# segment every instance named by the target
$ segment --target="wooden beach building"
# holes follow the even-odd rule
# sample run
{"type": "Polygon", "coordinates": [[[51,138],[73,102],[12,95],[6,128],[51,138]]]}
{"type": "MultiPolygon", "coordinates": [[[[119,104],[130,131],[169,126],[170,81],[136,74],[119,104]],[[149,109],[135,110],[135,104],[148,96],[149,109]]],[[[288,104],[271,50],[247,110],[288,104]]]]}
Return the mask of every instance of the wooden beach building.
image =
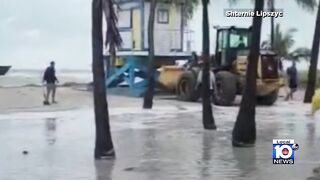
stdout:
{"type": "MultiPolygon", "coordinates": [[[[106,55],[107,64],[110,64],[106,83],[107,87],[115,87],[124,82],[129,86],[132,95],[137,96],[142,96],[146,85],[146,75],[148,63],[148,25],[150,2],[143,0],[116,0],[118,8],[118,25],[123,42],[122,47],[117,52],[117,58],[116,62],[111,62],[107,52],[106,55]]],[[[185,42],[190,41],[185,39],[187,37],[185,27],[185,22],[183,15],[184,5],[182,0],[180,4],[164,3],[157,3],[155,15],[154,35],[155,55],[155,59],[154,61],[157,67],[161,67],[163,65],[171,65],[175,64],[175,60],[187,59],[191,56],[190,48],[188,52],[184,46],[185,42]]]]}

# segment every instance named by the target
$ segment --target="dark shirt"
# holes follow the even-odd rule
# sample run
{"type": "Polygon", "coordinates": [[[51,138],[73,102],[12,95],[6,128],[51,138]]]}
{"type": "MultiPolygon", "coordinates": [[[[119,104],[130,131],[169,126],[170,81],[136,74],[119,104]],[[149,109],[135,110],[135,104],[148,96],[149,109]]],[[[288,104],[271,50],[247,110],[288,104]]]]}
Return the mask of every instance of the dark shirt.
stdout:
{"type": "Polygon", "coordinates": [[[45,72],[44,74],[43,81],[45,81],[47,83],[55,83],[57,80],[55,73],[55,69],[51,67],[48,67],[45,72]]]}
{"type": "Polygon", "coordinates": [[[245,47],[245,45],[242,41],[238,46],[239,49],[244,49],[245,47]]]}
{"type": "Polygon", "coordinates": [[[287,70],[287,74],[289,78],[289,86],[293,88],[297,88],[296,87],[298,83],[298,79],[297,75],[298,77],[297,69],[294,67],[289,67],[287,70]]]}
{"type": "Polygon", "coordinates": [[[279,60],[279,67],[280,71],[283,71],[283,65],[282,60],[279,60]]]}
{"type": "Polygon", "coordinates": [[[189,58],[189,62],[190,66],[196,66],[198,63],[198,56],[197,55],[193,55],[191,58],[190,60],[189,58]]]}

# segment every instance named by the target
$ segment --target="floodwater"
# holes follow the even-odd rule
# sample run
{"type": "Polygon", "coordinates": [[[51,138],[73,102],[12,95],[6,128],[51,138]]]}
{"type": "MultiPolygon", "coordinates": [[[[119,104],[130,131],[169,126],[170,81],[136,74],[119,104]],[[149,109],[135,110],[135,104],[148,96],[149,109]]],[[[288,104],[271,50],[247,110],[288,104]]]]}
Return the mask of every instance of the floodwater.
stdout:
{"type": "Polygon", "coordinates": [[[257,125],[257,137],[256,146],[251,148],[232,148],[231,143],[231,133],[238,111],[238,107],[214,107],[215,118],[218,127],[217,131],[204,131],[201,124],[201,105],[186,106],[180,107],[170,105],[159,107],[155,106],[154,110],[141,110],[140,105],[135,108],[110,108],[112,132],[117,158],[113,160],[94,161],[93,157],[94,141],[94,122],[92,109],[83,109],[60,112],[36,112],[4,114],[0,115],[0,180],[20,179],[27,180],[74,180],[78,179],[101,180],[179,180],[210,180],[214,179],[225,180],[237,179],[242,180],[268,180],[277,178],[286,179],[305,179],[312,175],[312,170],[320,165],[319,140],[319,118],[308,116],[309,106],[296,103],[279,102],[276,106],[268,107],[258,107],[256,119],[257,125]],[[295,152],[295,165],[272,165],[272,140],[277,138],[285,138],[294,139],[300,146],[299,150],[295,152]]]}

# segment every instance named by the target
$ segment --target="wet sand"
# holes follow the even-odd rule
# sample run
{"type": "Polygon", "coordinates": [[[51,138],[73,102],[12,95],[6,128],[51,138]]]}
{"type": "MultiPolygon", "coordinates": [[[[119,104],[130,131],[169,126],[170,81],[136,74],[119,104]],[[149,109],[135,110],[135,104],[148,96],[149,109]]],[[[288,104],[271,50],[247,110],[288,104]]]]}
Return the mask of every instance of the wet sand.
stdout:
{"type": "MultiPolygon", "coordinates": [[[[58,104],[54,104],[50,106],[43,106],[44,94],[44,89],[41,87],[16,87],[0,88],[0,113],[7,112],[32,111],[51,111],[64,110],[75,109],[83,107],[93,107],[92,91],[86,91],[84,86],[79,87],[75,86],[76,87],[59,87],[57,90],[56,99],[58,102],[58,104]]],[[[128,96],[114,95],[114,93],[108,93],[108,97],[109,107],[128,107],[137,106],[140,102],[142,107],[142,99],[128,96]]],[[[159,99],[156,103],[162,104],[171,103],[178,105],[191,104],[194,104],[192,103],[175,101],[175,95],[162,96],[155,96],[155,99],[159,99]]],[[[303,98],[304,92],[303,90],[299,90],[295,95],[295,98],[293,102],[299,101],[301,102],[303,98]]],[[[279,101],[284,100],[285,92],[283,88],[279,93],[279,101]]],[[[241,99],[238,97],[235,103],[235,106],[239,105],[241,99]]]]}
{"type": "MultiPolygon", "coordinates": [[[[58,87],[56,95],[56,101],[58,101],[58,104],[53,104],[49,106],[43,106],[44,94],[44,89],[40,87],[20,87],[0,88],[0,113],[13,112],[38,111],[37,112],[55,111],[59,111],[89,107],[89,108],[93,107],[93,96],[91,91],[87,91],[85,87],[58,87]]],[[[131,97],[127,96],[116,95],[109,93],[107,97],[110,108],[125,107],[142,107],[142,98],[131,97]]],[[[193,103],[174,101],[169,101],[176,98],[173,96],[162,96],[160,97],[156,96],[155,99],[160,99],[155,105],[159,104],[163,105],[168,103],[180,105],[185,104],[193,104],[193,103]]]]}
{"type": "Polygon", "coordinates": [[[44,95],[43,94],[43,88],[39,87],[21,87],[17,88],[0,88],[0,112],[6,112],[11,111],[9,112],[28,111],[32,110],[35,111],[43,111],[64,110],[77,108],[83,106],[89,106],[92,100],[91,97],[91,93],[82,91],[77,91],[70,88],[58,88],[57,91],[56,99],[58,102],[58,104],[54,104],[50,106],[43,106],[44,95]]]}

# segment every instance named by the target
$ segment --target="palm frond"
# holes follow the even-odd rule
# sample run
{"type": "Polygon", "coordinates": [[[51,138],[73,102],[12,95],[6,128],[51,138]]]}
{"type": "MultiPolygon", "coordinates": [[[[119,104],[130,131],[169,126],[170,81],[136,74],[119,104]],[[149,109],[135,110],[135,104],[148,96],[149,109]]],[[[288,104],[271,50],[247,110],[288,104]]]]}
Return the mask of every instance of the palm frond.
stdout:
{"type": "Polygon", "coordinates": [[[287,34],[292,34],[298,31],[298,29],[294,28],[290,28],[287,32],[287,34]]]}
{"type": "MultiPolygon", "coordinates": [[[[295,0],[295,1],[299,6],[308,11],[312,12],[316,9],[317,5],[317,0],[295,0]]],[[[228,0],[229,5],[231,6],[235,5],[241,1],[239,0],[228,0]]],[[[271,8],[272,4],[272,0],[267,0],[267,4],[269,9],[271,8]]],[[[275,0],[273,0],[273,3],[275,3],[275,0]]],[[[253,0],[251,1],[254,2],[253,0]]]]}
{"type": "Polygon", "coordinates": [[[317,5],[317,0],[295,0],[298,5],[304,9],[308,11],[313,12],[315,9],[317,5]]]}
{"type": "Polygon", "coordinates": [[[193,14],[195,10],[199,3],[199,1],[197,0],[186,0],[184,6],[184,10],[183,15],[186,20],[190,20],[193,16],[193,14]]]}
{"type": "Polygon", "coordinates": [[[229,6],[231,7],[238,4],[239,2],[239,0],[228,0],[229,6]]]}
{"type": "MultiPolygon", "coordinates": [[[[199,0],[159,0],[156,2],[170,3],[172,5],[179,5],[183,4],[184,11],[183,12],[183,18],[188,21],[189,20],[191,20],[196,9],[199,4],[199,0]]],[[[145,0],[149,2],[151,0],[145,0]]]]}
{"type": "MultiPolygon", "coordinates": [[[[289,52],[292,47],[294,46],[295,42],[294,37],[294,33],[297,32],[297,29],[293,28],[290,29],[285,32],[282,32],[280,26],[280,24],[276,24],[274,35],[274,49],[277,54],[281,57],[288,57],[289,52]]],[[[271,38],[270,36],[269,39],[271,38]]],[[[270,40],[269,41],[270,43],[270,40]]]]}
{"type": "Polygon", "coordinates": [[[271,42],[268,40],[266,40],[262,42],[261,45],[261,49],[271,49],[271,42]]]}
{"type": "Polygon", "coordinates": [[[302,47],[295,49],[295,50],[288,54],[287,60],[288,59],[290,59],[296,61],[300,61],[302,59],[308,61],[310,59],[311,55],[311,50],[309,48],[303,47],[302,47]]]}
{"type": "Polygon", "coordinates": [[[117,15],[116,14],[113,0],[100,0],[102,1],[103,11],[105,15],[105,18],[107,27],[106,36],[106,40],[105,44],[108,48],[109,46],[109,51],[113,51],[117,48],[121,47],[122,43],[122,39],[117,25],[118,21],[117,15]]]}

